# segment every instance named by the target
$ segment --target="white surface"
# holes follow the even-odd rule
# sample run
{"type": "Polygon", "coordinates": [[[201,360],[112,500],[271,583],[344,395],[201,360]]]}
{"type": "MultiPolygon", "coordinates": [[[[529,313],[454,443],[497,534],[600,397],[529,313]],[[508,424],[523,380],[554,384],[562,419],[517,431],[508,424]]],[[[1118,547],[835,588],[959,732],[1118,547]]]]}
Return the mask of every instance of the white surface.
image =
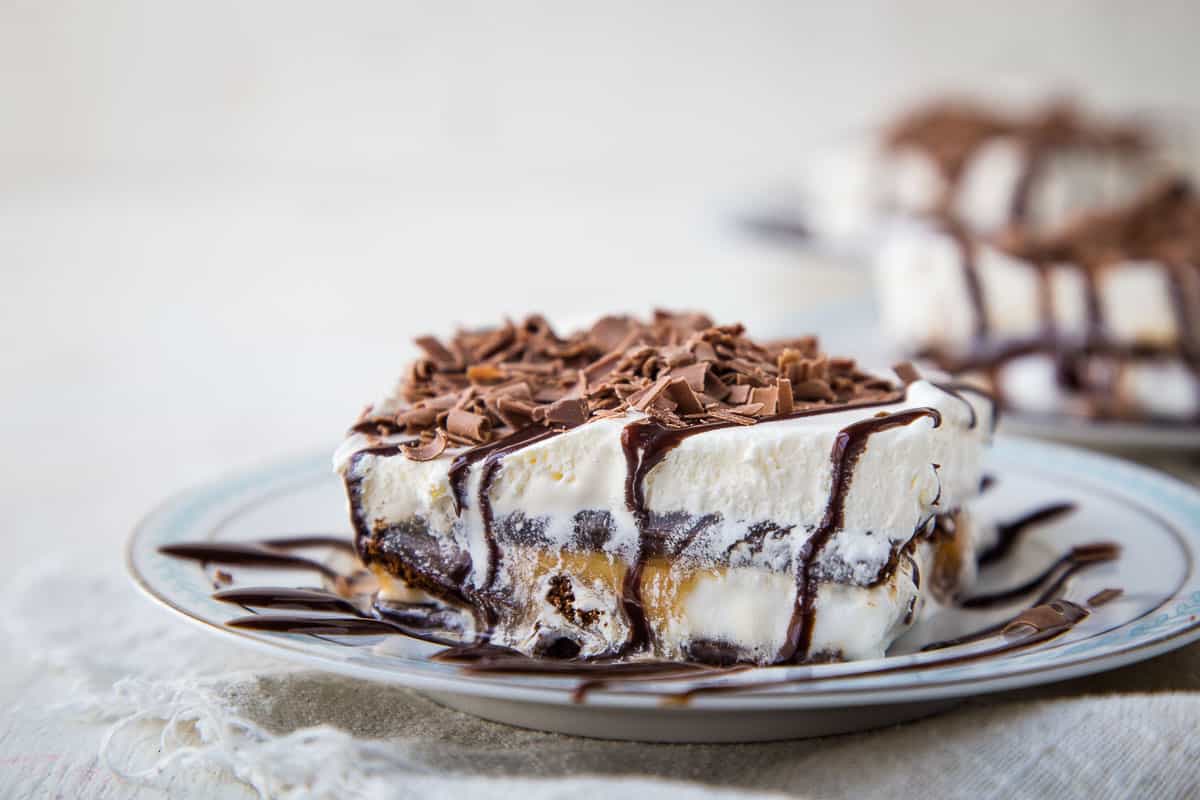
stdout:
{"type": "MultiPolygon", "coordinates": [[[[10,570],[41,559],[64,562],[61,588],[87,596],[85,625],[71,615],[60,639],[91,646],[73,665],[45,666],[29,637],[0,644],[0,794],[17,797],[246,797],[252,794],[216,768],[176,769],[151,790],[114,779],[95,759],[104,725],[54,707],[85,684],[99,689],[128,674],[162,677],[207,655],[227,669],[247,663],[146,607],[119,580],[119,544],[133,523],[164,495],[222,472],[335,441],[364,398],[395,374],[410,334],[456,319],[550,307],[577,312],[655,301],[708,306],[721,317],[796,310],[856,287],[863,276],[829,269],[790,270],[791,254],[728,249],[709,235],[737,191],[796,174],[810,144],[877,120],[881,111],[936,86],[975,84],[1005,92],[1049,79],[1082,87],[1103,104],[1195,109],[1195,4],[1066,2],[1015,15],[1010,4],[733,4],[481,5],[372,2],[349,9],[308,2],[16,2],[0,6],[0,462],[3,543],[10,570]],[[161,648],[118,624],[126,618],[149,625],[161,648]],[[460,295],[450,268],[467,268],[475,290],[460,295]],[[510,280],[499,264],[537,280],[510,280]]],[[[872,736],[795,746],[689,752],[595,747],[470,724],[397,691],[361,720],[340,712],[362,684],[299,679],[268,685],[267,697],[292,691],[306,700],[262,712],[282,732],[327,722],[362,736],[398,736],[457,765],[452,745],[471,735],[502,743],[483,750],[487,764],[557,776],[630,771],[823,795],[888,796],[976,776],[987,793],[1119,797],[1109,782],[1135,752],[1138,786],[1185,795],[1192,736],[1171,737],[1200,714],[1195,700],[1161,697],[1002,707],[872,736]],[[985,758],[1000,742],[1026,747],[1009,762],[985,758]],[[865,773],[862,750],[896,753],[865,773]],[[1036,757],[1046,736],[1066,763],[1036,757]]],[[[1196,662],[1183,655],[1063,692],[1195,689],[1196,662]]],[[[533,797],[535,787],[490,783],[490,792],[533,797]]],[[[252,677],[231,682],[231,695],[247,696],[252,677]]],[[[252,661],[261,676],[279,665],[252,661]]]]}

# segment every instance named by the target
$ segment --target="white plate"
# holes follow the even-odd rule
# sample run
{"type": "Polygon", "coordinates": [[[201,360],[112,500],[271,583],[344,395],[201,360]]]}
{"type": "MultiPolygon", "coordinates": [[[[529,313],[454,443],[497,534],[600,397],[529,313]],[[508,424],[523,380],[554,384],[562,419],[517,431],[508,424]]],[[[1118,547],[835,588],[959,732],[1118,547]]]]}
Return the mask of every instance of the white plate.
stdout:
{"type": "MultiPolygon", "coordinates": [[[[1060,415],[1037,415],[1008,410],[1002,415],[1001,432],[1030,436],[1119,453],[1172,456],[1200,451],[1200,426],[1092,420],[1060,415]]],[[[823,349],[829,353],[852,355],[863,363],[884,368],[906,358],[889,345],[880,332],[878,314],[871,297],[866,295],[850,299],[842,299],[773,321],[767,328],[752,331],[757,337],[791,337],[820,331],[823,349]]]]}
{"type": "MultiPolygon", "coordinates": [[[[1030,532],[1013,557],[984,572],[980,590],[1011,585],[1036,572],[1071,545],[1108,538],[1124,546],[1122,558],[1076,575],[1065,596],[1079,603],[1105,587],[1123,588],[1124,596],[1101,607],[1065,635],[1030,648],[953,662],[955,656],[991,647],[1001,640],[917,654],[920,644],[960,634],[1017,613],[1023,602],[989,612],[949,610],[920,623],[881,660],[848,664],[756,669],[717,678],[614,684],[592,691],[579,703],[572,698],[577,677],[470,675],[457,666],[428,659],[438,646],[401,636],[350,639],[256,632],[226,627],[223,623],[247,611],[212,599],[212,570],[158,553],[162,545],[197,540],[236,541],[308,533],[349,533],[342,490],[325,454],[293,460],[190,491],[167,502],[140,525],[128,543],[128,566],[135,581],[149,596],[205,629],[310,667],[411,687],[457,709],[510,724],[587,736],[665,741],[745,741],[818,735],[866,728],[934,713],[962,698],[1099,672],[1157,655],[1200,638],[1200,578],[1194,566],[1200,550],[1200,492],[1152,470],[1104,456],[1054,445],[1001,438],[990,453],[988,469],[997,482],[979,501],[980,511],[1004,519],[1056,500],[1078,503],[1076,513],[1030,532]],[[684,704],[670,697],[703,684],[756,682],[761,689],[699,695],[684,704]]],[[[238,585],[313,586],[312,574],[227,567],[238,585]]]]}

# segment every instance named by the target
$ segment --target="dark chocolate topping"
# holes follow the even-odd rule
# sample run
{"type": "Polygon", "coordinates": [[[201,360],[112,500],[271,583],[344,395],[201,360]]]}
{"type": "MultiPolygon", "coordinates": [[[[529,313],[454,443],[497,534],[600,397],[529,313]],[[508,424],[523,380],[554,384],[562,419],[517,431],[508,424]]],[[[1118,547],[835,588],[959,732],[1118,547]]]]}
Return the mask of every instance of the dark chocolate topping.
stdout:
{"type": "Polygon", "coordinates": [[[934,427],[941,425],[941,415],[936,409],[921,408],[889,415],[879,416],[855,423],[842,430],[837,436],[830,456],[833,470],[831,488],[822,521],[802,546],[796,571],[797,590],[794,610],[788,629],[786,641],[776,660],[784,663],[805,658],[809,653],[815,618],[816,599],[819,586],[815,569],[822,550],[833,536],[843,526],[845,502],[853,476],[853,467],[865,450],[868,439],[874,434],[909,424],[923,418],[932,418],[934,427]]]}
{"type": "MultiPolygon", "coordinates": [[[[626,317],[605,317],[588,329],[560,338],[542,317],[531,316],[518,326],[510,322],[499,328],[459,332],[447,344],[426,336],[417,341],[424,354],[411,367],[398,389],[399,408],[388,403],[365,410],[352,430],[375,435],[405,433],[419,438],[400,447],[411,460],[435,459],[448,446],[487,446],[528,428],[561,430],[579,425],[591,419],[618,416],[631,409],[646,413],[664,427],[683,429],[719,423],[748,424],[801,410],[841,407],[889,396],[897,390],[891,382],[858,370],[853,360],[822,355],[814,338],[760,344],[747,337],[741,325],[716,326],[704,315],[658,312],[649,323],[626,317]]],[[[458,460],[452,474],[461,476],[473,460],[483,456],[477,450],[458,460]]],[[[465,507],[461,486],[454,492],[460,507],[465,507]]]]}
{"type": "MultiPolygon", "coordinates": [[[[951,191],[960,179],[968,162],[986,143],[1001,137],[1012,137],[1024,149],[1029,162],[1021,183],[1030,184],[1042,154],[1061,149],[1081,149],[1139,153],[1150,147],[1150,136],[1144,126],[1122,122],[1110,122],[1087,118],[1071,103],[1063,101],[1053,102],[1028,115],[1004,114],[975,103],[958,100],[943,100],[918,108],[895,123],[885,137],[885,145],[893,150],[916,149],[928,155],[935,163],[951,191]]],[[[1019,188],[1014,199],[1014,211],[1019,218],[1029,194],[1027,185],[1019,188]]],[[[943,198],[943,209],[949,205],[948,196],[943,198]]]]}

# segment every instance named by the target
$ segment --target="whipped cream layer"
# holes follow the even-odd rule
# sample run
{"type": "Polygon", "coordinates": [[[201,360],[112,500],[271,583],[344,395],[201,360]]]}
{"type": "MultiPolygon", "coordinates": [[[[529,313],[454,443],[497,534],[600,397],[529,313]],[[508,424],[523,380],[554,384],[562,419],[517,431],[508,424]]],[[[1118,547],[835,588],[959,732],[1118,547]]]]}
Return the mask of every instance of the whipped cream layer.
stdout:
{"type": "Polygon", "coordinates": [[[1037,264],[1006,251],[984,238],[954,235],[937,223],[913,219],[891,225],[875,258],[875,283],[882,325],[890,340],[907,353],[936,353],[944,366],[976,367],[986,372],[1007,405],[1037,413],[1060,413],[1183,420],[1200,416],[1200,380],[1187,355],[1197,334],[1192,320],[1200,319],[1200,273],[1147,259],[1118,259],[1099,267],[1066,262],[1037,264]],[[1078,375],[1063,381],[1063,354],[1073,357],[1078,375]]]}
{"type": "MultiPolygon", "coordinates": [[[[685,432],[637,481],[637,466],[648,453],[630,444],[627,428],[649,423],[639,412],[597,420],[529,441],[494,459],[458,460],[461,449],[424,462],[406,459],[394,446],[405,438],[352,435],[338,452],[335,465],[345,478],[359,537],[386,551],[391,536],[399,558],[408,559],[409,580],[396,580],[397,568],[385,569],[384,599],[412,600],[414,586],[448,599],[500,598],[491,641],[538,655],[566,636],[582,656],[615,655],[638,632],[628,604],[630,580],[636,583],[649,634],[644,654],[670,658],[694,658],[697,647],[724,647],[761,664],[779,660],[797,620],[799,573],[817,538],[825,538],[809,568],[819,583],[803,653],[788,655],[797,660],[823,652],[854,659],[880,654],[912,620],[920,604],[910,562],[925,576],[935,548],[929,543],[905,547],[939,515],[962,508],[979,490],[981,455],[991,427],[991,402],[973,393],[954,395],[922,379],[909,385],[903,402],[685,432]],[[835,444],[847,429],[908,412],[891,426],[862,434],[862,451],[838,465],[835,444]],[[437,580],[412,579],[422,569],[437,573],[437,580]]],[[[972,526],[962,523],[956,548],[973,552],[972,526]]],[[[969,580],[974,558],[966,557],[955,580],[969,580]]]]}

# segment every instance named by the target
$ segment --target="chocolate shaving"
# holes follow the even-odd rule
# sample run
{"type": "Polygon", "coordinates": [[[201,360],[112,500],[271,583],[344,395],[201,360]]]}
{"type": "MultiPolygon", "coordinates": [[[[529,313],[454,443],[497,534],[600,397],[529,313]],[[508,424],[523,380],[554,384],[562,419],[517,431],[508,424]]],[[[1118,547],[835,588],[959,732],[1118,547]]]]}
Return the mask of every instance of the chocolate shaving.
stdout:
{"type": "Polygon", "coordinates": [[[1193,267],[1200,262],[1200,196],[1185,179],[1171,179],[1155,183],[1124,207],[1082,214],[1060,230],[1044,236],[1005,237],[995,243],[1019,258],[1050,263],[1071,262],[1089,269],[1102,270],[1114,263],[1127,260],[1148,260],[1193,267]]]}
{"type": "Polygon", "coordinates": [[[467,379],[473,384],[490,384],[497,383],[508,377],[509,373],[493,364],[476,364],[467,368],[466,373],[467,379]]]}
{"type": "Polygon", "coordinates": [[[763,344],[749,339],[741,325],[716,326],[705,316],[657,311],[649,324],[630,317],[608,316],[586,330],[561,338],[540,315],[482,331],[462,331],[446,342],[423,336],[417,343],[424,355],[413,363],[394,395],[379,406],[387,411],[364,410],[355,427],[381,436],[399,433],[421,437],[401,449],[410,459],[436,458],[449,446],[474,447],[534,426],[574,427],[594,418],[618,417],[638,410],[668,428],[715,423],[750,425],[766,417],[857,401],[888,401],[903,396],[892,382],[857,370],[852,359],[826,359],[812,337],[763,344]]]}
{"type": "Polygon", "coordinates": [[[439,367],[455,367],[453,366],[463,363],[437,339],[431,336],[422,336],[415,339],[415,343],[426,355],[430,361],[439,367]]]}
{"type": "Polygon", "coordinates": [[[779,390],[777,386],[771,386],[752,389],[750,395],[750,399],[752,403],[761,404],[761,408],[756,415],[770,416],[775,414],[778,402],[778,396],[779,390]]]}
{"type": "Polygon", "coordinates": [[[673,378],[682,378],[694,392],[705,392],[709,369],[709,364],[705,362],[698,362],[683,366],[675,366],[667,373],[673,378]]]}
{"type": "Polygon", "coordinates": [[[489,419],[485,416],[473,413],[456,408],[449,411],[446,420],[446,429],[456,436],[478,443],[482,443],[488,440],[490,433],[491,425],[489,419]]]}
{"type": "Polygon", "coordinates": [[[638,393],[636,399],[633,397],[629,398],[632,405],[636,410],[645,411],[666,391],[670,384],[672,379],[665,375],[649,387],[644,389],[638,393]]]}
{"type": "Polygon", "coordinates": [[[1094,608],[1104,605],[1122,596],[1124,591],[1119,588],[1106,588],[1087,598],[1087,605],[1094,608]]]}
{"type": "Polygon", "coordinates": [[[778,406],[777,411],[781,414],[788,414],[794,412],[794,391],[790,381],[786,378],[779,378],[776,382],[778,398],[778,406]]]}
{"type": "Polygon", "coordinates": [[[411,460],[421,462],[435,459],[446,449],[448,442],[446,435],[440,430],[435,430],[432,438],[423,442],[408,442],[401,445],[401,450],[406,457],[411,460]]]}
{"type": "Polygon", "coordinates": [[[827,382],[813,379],[799,381],[793,385],[793,394],[796,399],[808,401],[820,400],[827,401],[832,401],[837,399],[836,395],[827,382]]]}
{"type": "Polygon", "coordinates": [[[547,425],[573,427],[581,424],[586,421],[588,414],[588,406],[587,401],[581,398],[565,398],[548,405],[544,420],[547,425]]]}
{"type": "Polygon", "coordinates": [[[736,385],[729,388],[725,400],[732,405],[742,405],[749,401],[752,387],[748,385],[736,385]]]}
{"type": "Polygon", "coordinates": [[[704,406],[687,379],[683,377],[673,377],[668,373],[669,382],[667,393],[675,404],[679,412],[686,415],[704,412],[704,406]]]}

